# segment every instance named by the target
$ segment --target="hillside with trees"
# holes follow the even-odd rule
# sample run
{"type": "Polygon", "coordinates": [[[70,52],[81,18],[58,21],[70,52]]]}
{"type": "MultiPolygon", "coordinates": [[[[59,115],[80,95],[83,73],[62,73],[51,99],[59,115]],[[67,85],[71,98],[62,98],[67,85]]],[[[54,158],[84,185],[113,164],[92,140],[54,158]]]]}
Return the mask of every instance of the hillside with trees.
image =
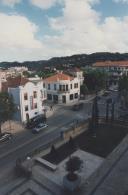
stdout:
{"type": "Polygon", "coordinates": [[[63,57],[55,57],[48,60],[32,61],[26,61],[21,63],[19,62],[2,62],[0,63],[0,67],[7,68],[13,66],[25,66],[29,68],[31,70],[43,70],[43,68],[48,66],[49,67],[55,67],[59,69],[65,68],[69,66],[77,66],[79,67],[90,66],[94,63],[98,61],[104,61],[108,60],[115,61],[124,60],[128,60],[128,53],[122,53],[124,54],[118,53],[100,52],[99,53],[85,54],[81,54],[69,56],[63,57]]]}

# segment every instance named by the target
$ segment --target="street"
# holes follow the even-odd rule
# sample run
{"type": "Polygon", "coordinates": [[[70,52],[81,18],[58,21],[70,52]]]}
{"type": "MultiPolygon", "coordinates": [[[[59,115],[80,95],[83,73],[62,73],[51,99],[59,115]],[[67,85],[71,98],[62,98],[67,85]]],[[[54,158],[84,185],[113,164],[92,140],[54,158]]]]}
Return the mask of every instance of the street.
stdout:
{"type": "MultiPolygon", "coordinates": [[[[7,176],[12,169],[15,165],[15,162],[17,158],[22,158],[26,156],[30,153],[36,148],[42,146],[42,147],[48,144],[51,145],[50,143],[54,140],[61,137],[60,136],[61,127],[66,126],[67,126],[71,123],[76,120],[83,120],[89,118],[91,115],[92,100],[90,100],[85,102],[83,107],[81,110],[77,111],[73,111],[69,105],[69,107],[59,106],[58,107],[51,117],[49,117],[47,121],[48,125],[48,128],[47,128],[38,134],[32,134],[31,130],[26,130],[16,135],[14,135],[13,139],[3,143],[0,143],[0,173],[1,171],[0,178],[0,186],[1,186],[7,182],[8,182],[9,178],[7,176]]],[[[106,107],[105,103],[106,99],[107,98],[102,96],[100,100],[98,102],[100,112],[100,116],[105,116],[105,111],[106,107]]],[[[112,93],[108,96],[116,99],[117,95],[117,93],[112,93]]]]}

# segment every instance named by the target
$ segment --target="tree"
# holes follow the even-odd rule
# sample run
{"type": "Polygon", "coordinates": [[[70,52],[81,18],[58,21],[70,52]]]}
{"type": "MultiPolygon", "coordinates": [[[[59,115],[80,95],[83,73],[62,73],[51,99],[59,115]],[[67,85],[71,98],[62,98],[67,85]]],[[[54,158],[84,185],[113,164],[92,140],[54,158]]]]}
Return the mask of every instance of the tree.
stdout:
{"type": "Polygon", "coordinates": [[[100,90],[106,88],[107,77],[108,77],[106,72],[101,71],[97,70],[92,70],[92,69],[90,70],[85,73],[84,74],[85,79],[85,83],[87,87],[87,88],[89,91],[93,91],[100,90]]]}
{"type": "Polygon", "coordinates": [[[84,84],[80,86],[80,93],[85,96],[88,92],[88,88],[87,88],[86,84],[84,84]]]}
{"type": "Polygon", "coordinates": [[[115,121],[114,120],[114,114],[115,106],[115,102],[112,102],[111,106],[112,104],[111,115],[111,122],[115,121]]]}
{"type": "Polygon", "coordinates": [[[92,115],[89,126],[90,130],[89,128],[90,132],[92,132],[93,135],[97,134],[96,133],[96,129],[98,128],[99,122],[99,113],[97,96],[94,98],[92,109],[92,115]]]}
{"type": "Polygon", "coordinates": [[[14,104],[12,95],[10,95],[6,92],[1,92],[0,95],[0,134],[1,132],[1,127],[2,123],[3,123],[8,120],[10,120],[13,116],[14,113],[16,109],[15,104],[14,104]]]}
{"type": "Polygon", "coordinates": [[[128,76],[126,75],[124,75],[120,78],[118,87],[120,99],[123,101],[121,102],[123,107],[128,107],[128,76]]]}
{"type": "Polygon", "coordinates": [[[109,114],[109,103],[110,102],[106,101],[106,122],[108,122],[109,114]]]}
{"type": "Polygon", "coordinates": [[[80,158],[76,156],[71,156],[73,157],[70,157],[68,161],[66,163],[66,171],[68,171],[68,173],[67,178],[72,181],[76,180],[77,178],[77,174],[75,172],[79,170],[82,166],[83,162],[80,158]]]}

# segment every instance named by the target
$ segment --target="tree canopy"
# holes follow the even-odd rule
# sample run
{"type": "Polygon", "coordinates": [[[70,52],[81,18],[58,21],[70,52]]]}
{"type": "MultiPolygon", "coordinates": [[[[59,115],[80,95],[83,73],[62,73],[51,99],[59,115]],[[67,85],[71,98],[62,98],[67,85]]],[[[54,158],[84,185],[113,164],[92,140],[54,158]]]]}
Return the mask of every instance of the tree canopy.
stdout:
{"type": "Polygon", "coordinates": [[[128,107],[128,76],[127,75],[123,75],[120,79],[119,82],[119,86],[118,87],[119,91],[119,95],[120,95],[122,101],[122,105],[125,107],[128,107]]]}
{"type": "Polygon", "coordinates": [[[106,87],[107,73],[102,71],[96,70],[92,70],[92,69],[84,73],[85,80],[85,84],[86,84],[88,90],[90,91],[94,91],[104,89],[106,87]]]}
{"type": "Polygon", "coordinates": [[[15,111],[16,110],[12,95],[10,95],[6,92],[0,92],[0,133],[1,131],[1,124],[6,121],[12,118],[15,111]]]}

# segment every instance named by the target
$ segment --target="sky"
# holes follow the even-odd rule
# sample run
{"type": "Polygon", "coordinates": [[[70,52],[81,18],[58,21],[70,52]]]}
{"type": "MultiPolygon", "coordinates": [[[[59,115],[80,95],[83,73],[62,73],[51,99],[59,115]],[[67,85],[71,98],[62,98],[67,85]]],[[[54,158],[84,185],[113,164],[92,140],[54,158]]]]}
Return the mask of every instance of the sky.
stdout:
{"type": "Polygon", "coordinates": [[[0,61],[19,61],[46,60],[52,57],[67,56],[75,54],[81,54],[85,53],[88,54],[96,52],[119,52],[121,53],[128,52],[128,0],[0,0],[0,61]]]}

